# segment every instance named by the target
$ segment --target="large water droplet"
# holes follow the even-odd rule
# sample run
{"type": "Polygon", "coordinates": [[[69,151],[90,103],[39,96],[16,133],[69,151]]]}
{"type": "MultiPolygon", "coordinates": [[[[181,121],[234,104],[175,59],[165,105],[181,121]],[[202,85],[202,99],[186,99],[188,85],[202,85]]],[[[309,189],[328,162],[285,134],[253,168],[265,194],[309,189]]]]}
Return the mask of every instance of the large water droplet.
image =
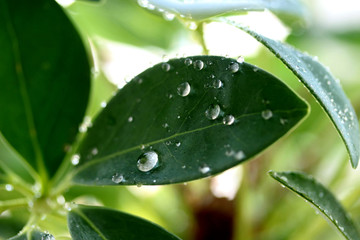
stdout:
{"type": "Polygon", "coordinates": [[[222,87],[223,85],[222,81],[218,79],[216,79],[212,82],[212,86],[217,89],[222,87]]]}
{"type": "Polygon", "coordinates": [[[117,184],[124,181],[124,179],[123,175],[119,174],[120,173],[115,173],[112,177],[112,182],[116,183],[117,184]]]}
{"type": "Polygon", "coordinates": [[[179,84],[177,88],[177,91],[178,95],[182,96],[183,97],[188,96],[190,92],[191,88],[189,83],[188,82],[184,82],[180,84],[179,84]]]}
{"type": "Polygon", "coordinates": [[[262,110],[261,116],[262,114],[262,118],[266,120],[270,119],[273,115],[272,111],[268,109],[263,111],[262,110]]]}
{"type": "Polygon", "coordinates": [[[158,155],[157,153],[153,151],[149,151],[139,156],[137,163],[137,167],[140,171],[145,172],[147,172],[155,168],[158,162],[158,155]]]}
{"type": "Polygon", "coordinates": [[[201,60],[198,60],[194,61],[193,65],[195,70],[198,70],[199,71],[203,69],[204,67],[204,62],[201,60]]]}
{"type": "Polygon", "coordinates": [[[184,63],[186,66],[190,66],[192,64],[192,60],[189,58],[185,58],[184,63]]]}
{"type": "Polygon", "coordinates": [[[80,155],[79,154],[75,154],[71,157],[71,161],[72,165],[76,166],[77,165],[79,164],[80,160],[80,155]]]}
{"type": "Polygon", "coordinates": [[[216,104],[213,104],[209,106],[205,112],[205,116],[209,119],[211,120],[215,120],[219,116],[220,112],[220,106],[216,104]]]}
{"type": "Polygon", "coordinates": [[[233,115],[228,115],[223,118],[223,123],[226,125],[232,125],[234,123],[235,119],[233,115]]]}
{"type": "Polygon", "coordinates": [[[169,71],[171,67],[169,63],[163,63],[161,66],[162,70],[166,72],[168,72],[169,71]]]}
{"type": "Polygon", "coordinates": [[[229,67],[231,72],[234,73],[238,72],[240,67],[239,68],[239,64],[236,62],[232,63],[229,67]]]}

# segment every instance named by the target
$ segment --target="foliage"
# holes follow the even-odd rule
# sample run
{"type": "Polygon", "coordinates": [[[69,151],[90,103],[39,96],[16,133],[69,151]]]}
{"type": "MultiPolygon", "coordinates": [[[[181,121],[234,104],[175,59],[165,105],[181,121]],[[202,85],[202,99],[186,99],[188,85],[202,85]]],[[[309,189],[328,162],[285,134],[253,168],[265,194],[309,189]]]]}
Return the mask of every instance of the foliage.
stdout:
{"type": "MultiPolygon", "coordinates": [[[[300,27],[308,21],[307,9],[297,0],[277,1],[182,1],[134,0],[79,1],[66,8],[51,0],[26,1],[22,0],[5,0],[0,3],[0,42],[3,52],[0,62],[0,189],[0,239],[172,239],[187,238],[206,239],[219,233],[218,239],[331,239],[326,227],[301,204],[269,182],[265,173],[271,169],[287,170],[291,168],[297,171],[278,172],[270,171],[270,176],[315,206],[346,239],[360,239],[356,223],[359,219],[356,189],[340,202],[324,185],[341,189],[345,183],[347,171],[341,159],[345,159],[345,153],[327,126],[332,122],[344,142],[353,168],[357,168],[360,151],[360,132],[355,110],[337,80],[319,60],[289,45],[265,36],[230,16],[268,9],[296,32],[306,31],[300,27]],[[203,49],[203,55],[178,57],[155,64],[118,89],[108,81],[102,61],[107,58],[102,46],[109,40],[147,49],[156,47],[168,52],[184,38],[190,39],[193,34],[203,49]],[[248,59],[276,74],[279,78],[239,57],[210,56],[205,37],[206,24],[219,23],[230,26],[253,37],[273,53],[275,57],[264,51],[257,57],[248,59]],[[208,189],[212,177],[238,165],[241,185],[235,200],[227,200],[214,196],[208,189]],[[135,189],[123,185],[167,185],[153,200],[135,195],[146,191],[146,188],[135,189]],[[318,176],[328,175],[327,184],[322,184],[305,172],[318,176]],[[296,78],[308,89],[310,93],[304,93],[296,78]],[[323,121],[322,108],[331,121],[323,121]],[[194,226],[186,225],[189,220],[192,215],[194,226]],[[352,209],[354,221],[346,209],[352,209]],[[213,225],[211,216],[215,216],[217,224],[213,225]],[[308,114],[311,104],[312,114],[308,114]]],[[[302,37],[290,36],[289,41],[301,47],[301,41],[310,41],[311,35],[306,32],[302,37]]],[[[118,67],[123,71],[131,67],[130,61],[118,67]]],[[[339,40],[353,44],[352,37],[339,40]]],[[[350,96],[358,103],[354,92],[349,90],[350,96]]]]}

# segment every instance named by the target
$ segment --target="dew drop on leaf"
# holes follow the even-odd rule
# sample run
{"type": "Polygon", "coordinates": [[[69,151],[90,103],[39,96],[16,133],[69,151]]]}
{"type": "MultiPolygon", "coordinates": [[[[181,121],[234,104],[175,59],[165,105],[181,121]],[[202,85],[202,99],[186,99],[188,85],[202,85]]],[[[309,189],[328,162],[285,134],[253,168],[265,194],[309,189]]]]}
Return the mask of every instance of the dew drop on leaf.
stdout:
{"type": "Polygon", "coordinates": [[[198,70],[199,71],[203,69],[204,67],[204,62],[201,60],[198,60],[194,61],[193,65],[195,70],[198,70]]]}
{"type": "Polygon", "coordinates": [[[55,240],[55,238],[52,234],[48,233],[44,233],[44,235],[42,235],[41,240],[55,240]]]}
{"type": "Polygon", "coordinates": [[[185,58],[184,63],[186,66],[190,66],[192,64],[192,60],[189,58],[185,58]]]}
{"type": "Polygon", "coordinates": [[[77,165],[79,164],[80,160],[80,155],[79,154],[75,154],[71,157],[71,161],[72,165],[76,166],[77,165]]]}
{"type": "Polygon", "coordinates": [[[120,183],[124,181],[124,179],[123,175],[119,174],[120,173],[115,173],[112,177],[112,182],[116,183],[116,184],[120,183]]]}
{"type": "Polygon", "coordinates": [[[97,148],[93,148],[91,152],[93,156],[94,155],[97,155],[98,153],[98,149],[97,148]]]}
{"type": "Polygon", "coordinates": [[[239,151],[234,154],[234,158],[237,160],[241,160],[245,158],[245,156],[244,152],[240,150],[241,151],[239,151]]]}
{"type": "Polygon", "coordinates": [[[184,83],[179,84],[177,88],[177,91],[178,95],[182,96],[183,97],[188,96],[191,90],[191,88],[188,82],[184,82],[184,83]]]}
{"type": "Polygon", "coordinates": [[[245,57],[242,56],[238,57],[237,62],[239,63],[243,63],[245,59],[243,58],[245,57]]]}
{"type": "Polygon", "coordinates": [[[10,192],[11,191],[15,190],[14,189],[13,185],[9,184],[6,184],[5,186],[5,190],[10,192]]]}
{"type": "Polygon", "coordinates": [[[102,101],[100,105],[101,105],[102,108],[105,108],[107,105],[106,101],[102,101]]]}
{"type": "Polygon", "coordinates": [[[175,17],[175,14],[168,12],[164,12],[163,15],[164,19],[168,21],[172,21],[175,17]]]}
{"type": "Polygon", "coordinates": [[[150,152],[143,153],[138,159],[137,163],[137,167],[140,171],[145,172],[147,172],[153,169],[157,166],[158,162],[158,155],[157,153],[153,151],[148,151],[150,152]]]}
{"type": "Polygon", "coordinates": [[[133,117],[131,115],[128,119],[128,122],[133,122],[133,117]]]}
{"type": "Polygon", "coordinates": [[[179,141],[175,142],[175,144],[178,148],[181,144],[181,142],[177,142],[179,141]]]}
{"type": "Polygon", "coordinates": [[[222,87],[223,85],[222,81],[218,79],[215,79],[212,84],[213,87],[217,89],[222,87]]]}
{"type": "Polygon", "coordinates": [[[236,62],[232,63],[229,67],[231,72],[234,73],[238,72],[240,67],[239,68],[239,64],[236,62]]]}
{"type": "Polygon", "coordinates": [[[209,106],[205,112],[205,116],[210,120],[214,120],[217,119],[220,113],[220,106],[216,104],[213,104],[209,106]]]}
{"type": "Polygon", "coordinates": [[[161,66],[162,70],[166,72],[168,72],[169,71],[171,67],[169,63],[163,63],[161,66]]]}
{"type": "Polygon", "coordinates": [[[223,124],[228,125],[232,125],[234,123],[235,119],[233,115],[228,115],[224,117],[223,120],[223,124]]]}
{"type": "Polygon", "coordinates": [[[273,115],[272,111],[268,109],[263,111],[262,110],[261,116],[262,114],[262,118],[266,120],[270,119],[273,115]]]}
{"type": "Polygon", "coordinates": [[[203,165],[203,166],[199,168],[199,171],[203,174],[209,173],[211,169],[210,168],[209,166],[205,165],[203,165]]]}

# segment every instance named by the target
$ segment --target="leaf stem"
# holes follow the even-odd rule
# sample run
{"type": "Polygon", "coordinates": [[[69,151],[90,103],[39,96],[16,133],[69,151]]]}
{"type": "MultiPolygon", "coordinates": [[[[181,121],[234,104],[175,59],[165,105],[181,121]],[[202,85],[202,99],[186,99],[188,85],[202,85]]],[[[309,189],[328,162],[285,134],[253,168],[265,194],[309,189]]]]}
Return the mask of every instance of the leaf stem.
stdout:
{"type": "Polygon", "coordinates": [[[205,55],[209,55],[209,50],[206,45],[206,42],[204,36],[204,26],[206,23],[204,22],[200,22],[202,23],[199,23],[198,27],[195,32],[196,33],[196,37],[202,47],[203,51],[204,56],[205,55]]]}

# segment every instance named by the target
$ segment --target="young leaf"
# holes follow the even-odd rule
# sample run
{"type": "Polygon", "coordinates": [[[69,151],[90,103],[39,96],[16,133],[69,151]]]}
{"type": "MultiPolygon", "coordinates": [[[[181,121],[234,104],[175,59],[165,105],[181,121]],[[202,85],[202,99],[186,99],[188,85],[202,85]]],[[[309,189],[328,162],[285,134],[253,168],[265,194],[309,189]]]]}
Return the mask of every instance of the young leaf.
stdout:
{"type": "Polygon", "coordinates": [[[255,156],[290,130],[307,114],[308,106],[285,85],[269,73],[247,63],[239,63],[232,59],[214,56],[197,56],[188,58],[173,59],[166,63],[160,63],[140,74],[123,88],[118,93],[98,116],[79,149],[80,159],[73,181],[79,184],[95,185],[138,184],[164,184],[194,180],[219,173],[255,156]]]}
{"type": "Polygon", "coordinates": [[[36,1],[18,0],[6,0],[0,2],[0,31],[0,45],[3,49],[0,64],[0,122],[0,130],[9,143],[28,161],[30,165],[44,176],[47,170],[51,175],[56,171],[64,156],[66,147],[73,142],[84,113],[87,104],[90,80],[88,59],[80,38],[75,29],[61,8],[55,1],[41,0],[36,1]]]}
{"type": "Polygon", "coordinates": [[[270,50],[278,58],[299,78],[321,105],[334,124],[345,144],[349,153],[352,167],[356,168],[357,167],[360,155],[360,134],[358,120],[355,112],[349,100],[345,94],[337,80],[334,78],[327,68],[317,61],[317,59],[301,52],[290,46],[275,40],[270,39],[255,32],[241,25],[237,25],[229,21],[225,20],[227,22],[238,27],[248,33],[270,50]]]}
{"type": "Polygon", "coordinates": [[[55,240],[54,236],[48,233],[46,233],[35,231],[30,231],[32,232],[28,232],[21,235],[10,238],[9,240],[55,240]]]}
{"type": "Polygon", "coordinates": [[[139,239],[156,240],[160,239],[165,240],[174,240],[179,239],[159,226],[146,220],[121,212],[101,207],[78,206],[71,211],[68,216],[68,226],[73,240],[92,239],[96,240],[119,239],[135,240],[139,239]]]}
{"type": "Polygon", "coordinates": [[[194,20],[203,20],[217,15],[251,11],[262,11],[267,9],[282,17],[288,18],[291,16],[297,20],[306,18],[306,12],[304,6],[297,0],[278,0],[274,1],[260,0],[255,1],[253,0],[230,0],[226,1],[218,0],[196,0],[185,3],[183,1],[175,0],[150,0],[146,2],[145,7],[149,7],[151,5],[161,9],[181,15],[194,20]]]}
{"type": "Polygon", "coordinates": [[[278,172],[270,171],[269,173],[271,177],[278,181],[313,205],[331,221],[345,237],[347,239],[352,240],[356,239],[360,239],[360,235],[356,227],[347,213],[343,207],[328,189],[318,182],[312,177],[304,173],[294,172],[278,172]]]}

